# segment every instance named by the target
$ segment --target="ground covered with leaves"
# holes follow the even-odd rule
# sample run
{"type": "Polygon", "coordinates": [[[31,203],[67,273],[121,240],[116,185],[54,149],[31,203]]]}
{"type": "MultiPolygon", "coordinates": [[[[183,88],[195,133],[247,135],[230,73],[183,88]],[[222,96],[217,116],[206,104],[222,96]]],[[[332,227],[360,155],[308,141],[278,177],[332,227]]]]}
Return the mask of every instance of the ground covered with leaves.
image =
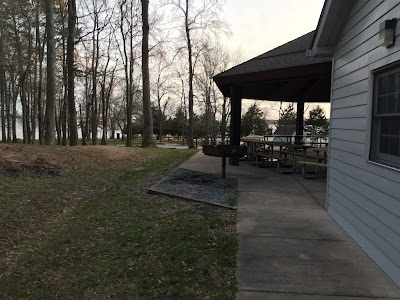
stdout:
{"type": "Polygon", "coordinates": [[[181,162],[195,153],[190,150],[177,150],[130,148],[110,146],[84,147],[67,147],[0,144],[0,299],[233,299],[236,291],[235,275],[237,243],[235,228],[236,217],[234,211],[147,193],[147,188],[158,181],[181,162]]]}

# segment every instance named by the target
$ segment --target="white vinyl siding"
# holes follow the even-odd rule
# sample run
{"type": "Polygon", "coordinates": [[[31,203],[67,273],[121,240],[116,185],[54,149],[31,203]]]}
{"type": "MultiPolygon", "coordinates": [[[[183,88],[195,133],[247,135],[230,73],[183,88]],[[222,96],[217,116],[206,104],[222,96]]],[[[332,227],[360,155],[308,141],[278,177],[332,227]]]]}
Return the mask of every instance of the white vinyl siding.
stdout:
{"type": "Polygon", "coordinates": [[[369,151],[370,147],[373,97],[373,71],[400,61],[400,20],[397,24],[396,33],[397,37],[395,46],[389,49],[379,46],[378,38],[379,24],[385,20],[400,17],[400,0],[381,1],[369,0],[371,1],[359,0],[354,6],[337,42],[334,55],[331,108],[330,151],[327,198],[328,202],[328,212],[364,250],[368,253],[387,274],[400,286],[400,171],[376,164],[369,161],[369,151]]]}

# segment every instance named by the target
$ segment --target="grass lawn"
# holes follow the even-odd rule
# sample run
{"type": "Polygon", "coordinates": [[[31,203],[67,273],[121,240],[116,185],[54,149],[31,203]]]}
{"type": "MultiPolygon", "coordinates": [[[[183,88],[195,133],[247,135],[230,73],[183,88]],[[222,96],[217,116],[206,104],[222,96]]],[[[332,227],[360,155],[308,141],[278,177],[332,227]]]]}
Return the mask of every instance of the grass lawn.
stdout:
{"type": "Polygon", "coordinates": [[[236,286],[235,278],[237,241],[235,228],[236,216],[232,211],[147,193],[145,189],[156,182],[170,170],[196,152],[192,150],[177,150],[130,148],[110,146],[63,147],[0,144],[0,299],[231,299],[235,298],[236,286]]]}

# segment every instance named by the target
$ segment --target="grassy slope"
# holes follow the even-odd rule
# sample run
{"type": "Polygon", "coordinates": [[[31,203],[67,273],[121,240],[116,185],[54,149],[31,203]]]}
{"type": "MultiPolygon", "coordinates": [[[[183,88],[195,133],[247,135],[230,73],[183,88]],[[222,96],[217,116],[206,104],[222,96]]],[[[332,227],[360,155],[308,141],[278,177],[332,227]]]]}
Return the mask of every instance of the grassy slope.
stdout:
{"type": "Polygon", "coordinates": [[[62,148],[58,147],[16,146],[6,150],[1,144],[0,153],[3,158],[18,155],[11,160],[38,162],[52,166],[60,166],[61,176],[36,176],[30,171],[21,171],[17,176],[4,172],[0,177],[0,225],[2,229],[0,238],[0,299],[30,298],[35,299],[104,299],[112,297],[119,299],[163,299],[234,298],[236,286],[235,277],[236,249],[235,216],[232,212],[147,193],[146,188],[156,181],[173,167],[193,154],[193,151],[107,147],[62,148]]]}

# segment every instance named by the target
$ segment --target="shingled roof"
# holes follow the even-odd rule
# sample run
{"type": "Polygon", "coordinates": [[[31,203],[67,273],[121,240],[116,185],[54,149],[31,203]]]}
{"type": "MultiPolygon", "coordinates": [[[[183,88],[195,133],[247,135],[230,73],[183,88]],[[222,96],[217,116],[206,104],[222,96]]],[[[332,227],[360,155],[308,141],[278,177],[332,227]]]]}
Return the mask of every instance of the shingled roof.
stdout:
{"type": "MultiPolygon", "coordinates": [[[[330,86],[331,58],[311,57],[307,57],[307,51],[312,43],[315,30],[300,37],[245,62],[215,76],[214,80],[225,96],[229,96],[230,92],[230,86],[234,85],[243,87],[243,97],[253,99],[277,100],[284,101],[283,97],[296,98],[304,96],[316,101],[320,97],[329,99],[330,86]],[[298,94],[285,92],[276,94],[276,89],[285,90],[285,84],[288,88],[288,83],[293,91],[298,94]],[[311,94],[307,84],[315,90],[313,94],[311,94]],[[321,85],[321,78],[324,77],[323,88],[321,85]],[[302,87],[306,87],[306,94],[302,87]]],[[[320,99],[326,102],[327,99],[320,99]]]]}
{"type": "Polygon", "coordinates": [[[216,78],[241,74],[251,73],[297,66],[306,65],[324,62],[331,61],[331,58],[326,58],[307,57],[306,52],[309,48],[313,39],[315,30],[276,48],[247,61],[232,68],[215,76],[216,78]]]}

